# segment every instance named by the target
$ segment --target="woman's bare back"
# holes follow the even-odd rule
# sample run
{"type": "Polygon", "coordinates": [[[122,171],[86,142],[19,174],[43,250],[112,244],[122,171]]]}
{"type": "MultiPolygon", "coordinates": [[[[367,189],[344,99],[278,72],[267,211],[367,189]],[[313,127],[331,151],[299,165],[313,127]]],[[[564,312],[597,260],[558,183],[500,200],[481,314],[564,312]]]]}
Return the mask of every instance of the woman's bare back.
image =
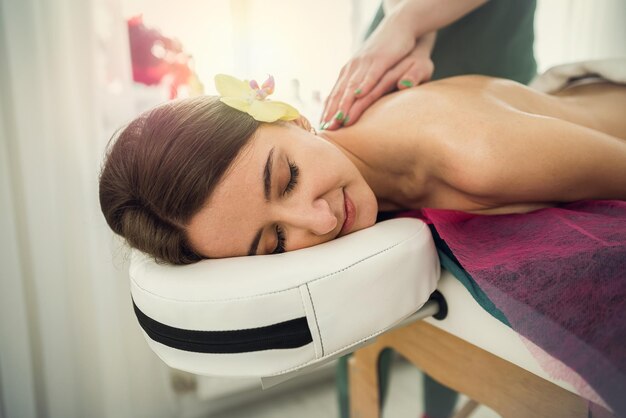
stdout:
{"type": "MultiPolygon", "coordinates": [[[[476,185],[484,182],[478,169],[465,169],[463,162],[478,161],[496,161],[496,155],[490,160],[485,153],[493,151],[494,132],[500,133],[498,145],[504,149],[509,146],[524,146],[526,132],[534,137],[528,139],[529,147],[538,144],[536,135],[544,135],[543,141],[550,141],[558,131],[538,128],[546,119],[568,124],[563,134],[573,127],[587,128],[590,135],[602,135],[598,147],[613,141],[626,149],[626,120],[623,116],[623,110],[626,106],[626,87],[605,83],[588,84],[566,89],[556,95],[547,95],[511,81],[480,76],[461,76],[433,82],[410,90],[389,95],[380,100],[363,115],[362,121],[352,127],[340,130],[335,140],[366,163],[361,167],[367,179],[367,171],[390,162],[398,168],[414,165],[409,175],[398,176],[386,182],[374,174],[370,175],[382,211],[424,207],[453,209],[482,214],[521,213],[556,205],[560,201],[555,197],[554,201],[527,201],[522,197],[499,196],[497,191],[490,193],[479,193],[476,185]]],[[[541,146],[530,159],[543,159],[541,146]]],[[[393,174],[393,167],[387,170],[393,174]]]]}
{"type": "Polygon", "coordinates": [[[605,82],[589,81],[574,85],[551,95],[542,93],[517,83],[500,79],[488,79],[484,90],[499,98],[520,111],[557,118],[596,130],[626,141],[626,119],[623,112],[626,108],[626,86],[605,82]]]}
{"type": "MultiPolygon", "coordinates": [[[[476,77],[476,88],[484,90],[479,96],[484,101],[501,100],[500,106],[506,107],[510,106],[513,110],[560,119],[604,133],[626,144],[626,119],[623,114],[626,107],[626,87],[610,83],[604,83],[596,82],[588,84],[582,84],[568,88],[551,95],[541,93],[520,84],[507,80],[476,77]]],[[[557,202],[529,202],[492,205],[487,201],[487,207],[469,210],[466,212],[481,214],[492,214],[523,213],[547,207],[556,206],[557,202]]],[[[475,196],[469,196],[461,193],[461,199],[465,198],[477,203],[475,196]]],[[[451,190],[447,196],[451,198],[457,191],[451,190]]]]}

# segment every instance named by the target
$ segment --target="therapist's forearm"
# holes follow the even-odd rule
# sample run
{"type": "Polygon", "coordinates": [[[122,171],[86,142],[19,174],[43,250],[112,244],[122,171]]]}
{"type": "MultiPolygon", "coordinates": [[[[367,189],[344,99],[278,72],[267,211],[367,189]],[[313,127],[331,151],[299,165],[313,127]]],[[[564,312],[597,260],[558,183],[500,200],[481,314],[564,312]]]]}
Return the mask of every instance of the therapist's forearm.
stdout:
{"type": "Polygon", "coordinates": [[[385,11],[386,17],[383,23],[392,26],[399,26],[404,27],[412,31],[413,37],[416,39],[430,32],[435,31],[452,23],[487,2],[487,0],[384,0],[383,5],[385,11]]]}

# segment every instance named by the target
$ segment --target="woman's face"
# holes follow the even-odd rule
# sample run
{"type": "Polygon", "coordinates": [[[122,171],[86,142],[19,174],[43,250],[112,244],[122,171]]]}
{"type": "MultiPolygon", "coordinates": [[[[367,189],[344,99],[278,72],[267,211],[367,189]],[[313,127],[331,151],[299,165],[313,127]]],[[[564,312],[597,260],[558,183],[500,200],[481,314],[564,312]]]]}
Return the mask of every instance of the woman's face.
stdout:
{"type": "Polygon", "coordinates": [[[293,124],[275,125],[261,125],[247,146],[239,154],[201,210],[192,217],[187,229],[189,240],[195,251],[208,258],[218,258],[290,251],[316,245],[373,225],[377,214],[377,202],[374,194],[354,164],[336,145],[293,124]]]}

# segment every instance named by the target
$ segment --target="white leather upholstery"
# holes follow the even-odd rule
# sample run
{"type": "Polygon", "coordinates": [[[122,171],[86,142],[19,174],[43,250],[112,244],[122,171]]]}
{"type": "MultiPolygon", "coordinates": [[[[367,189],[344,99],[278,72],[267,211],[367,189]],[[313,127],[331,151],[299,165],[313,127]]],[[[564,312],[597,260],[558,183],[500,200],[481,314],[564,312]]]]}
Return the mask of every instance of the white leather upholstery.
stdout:
{"type": "Polygon", "coordinates": [[[148,343],[160,358],[171,367],[198,374],[239,377],[261,377],[282,375],[351,352],[359,345],[386,330],[418,310],[435,290],[440,273],[440,264],[430,231],[425,223],[417,219],[404,218],[385,221],[368,228],[320,245],[284,254],[209,260],[186,266],[164,265],[137,251],[132,253],[130,272],[132,296],[148,343]],[[282,341],[291,339],[293,334],[307,337],[289,348],[272,347],[272,340],[282,341]],[[264,335],[265,330],[299,318],[300,323],[270,336],[264,335]],[[202,341],[187,342],[186,330],[198,331],[202,341]],[[179,344],[192,344],[185,348],[175,347],[179,344]]]}

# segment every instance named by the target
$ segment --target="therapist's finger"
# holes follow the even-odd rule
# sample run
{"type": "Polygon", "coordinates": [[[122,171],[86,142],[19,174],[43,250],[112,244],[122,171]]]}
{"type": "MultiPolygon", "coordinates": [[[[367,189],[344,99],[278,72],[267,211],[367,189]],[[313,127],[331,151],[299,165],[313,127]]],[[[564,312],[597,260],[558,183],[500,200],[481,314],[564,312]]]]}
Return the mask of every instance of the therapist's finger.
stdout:
{"type": "Polygon", "coordinates": [[[344,108],[352,103],[346,103],[345,97],[345,93],[347,89],[353,88],[354,82],[349,81],[344,84],[344,88],[335,92],[322,120],[324,130],[332,130],[342,122],[345,117],[344,108]]]}
{"type": "Polygon", "coordinates": [[[327,119],[331,109],[335,108],[335,97],[336,97],[341,85],[345,83],[343,72],[343,69],[331,91],[327,97],[324,102],[324,108],[322,114],[320,118],[320,128],[322,128],[327,119]]]}
{"type": "Polygon", "coordinates": [[[324,108],[320,122],[321,123],[320,128],[323,129],[323,124],[329,120],[334,114],[337,108],[339,99],[352,72],[354,70],[355,64],[353,60],[350,60],[341,70],[339,76],[331,92],[326,99],[324,104],[324,108]]]}
{"type": "Polygon", "coordinates": [[[432,75],[434,68],[432,61],[413,63],[409,68],[399,79],[397,83],[397,88],[400,90],[410,88],[418,85],[424,82],[429,81],[432,75]]]}
{"type": "Polygon", "coordinates": [[[341,75],[332,92],[327,98],[321,120],[324,129],[332,130],[340,127],[352,104],[355,100],[366,95],[371,88],[370,86],[376,84],[383,75],[387,68],[387,64],[383,63],[381,59],[375,59],[369,56],[360,56],[354,58],[347,64],[342,69],[341,75]],[[366,80],[367,90],[363,90],[360,86],[364,86],[364,80],[366,80]]]}
{"type": "Polygon", "coordinates": [[[360,69],[349,78],[342,91],[337,91],[337,93],[333,99],[333,103],[328,107],[328,111],[324,120],[325,124],[323,129],[332,130],[338,128],[345,118],[355,99],[354,91],[356,88],[355,86],[359,83],[362,77],[363,71],[364,70],[360,69]]]}
{"type": "Polygon", "coordinates": [[[383,75],[384,70],[382,66],[372,62],[371,60],[364,60],[363,65],[356,69],[354,73],[346,84],[342,95],[337,104],[336,108],[329,111],[329,125],[324,129],[333,130],[341,127],[346,117],[349,113],[353,103],[360,97],[365,97],[371,90],[361,91],[357,90],[363,85],[363,79],[375,79],[377,83],[383,75]]]}
{"type": "Polygon", "coordinates": [[[352,65],[352,61],[350,61],[342,67],[337,78],[333,87],[328,95],[324,101],[324,109],[320,118],[320,129],[323,127],[324,123],[328,117],[329,110],[333,105],[335,96],[337,96],[337,93],[347,81],[347,76],[348,70],[350,65],[352,65]]]}
{"type": "Polygon", "coordinates": [[[356,100],[349,113],[347,116],[347,120],[344,120],[343,126],[350,126],[357,122],[364,111],[373,103],[385,94],[394,90],[399,76],[404,72],[407,66],[399,64],[390,71],[386,73],[377,85],[365,96],[356,100]]]}
{"type": "MultiPolygon", "coordinates": [[[[326,129],[330,123],[331,118],[336,114],[336,110],[338,107],[339,98],[342,91],[341,85],[337,85],[329,95],[327,99],[325,104],[325,108],[322,114],[320,121],[320,129],[326,129]]],[[[340,84],[345,86],[345,80],[340,84]]]]}
{"type": "Polygon", "coordinates": [[[354,90],[354,95],[358,98],[362,98],[367,96],[381,80],[385,72],[385,71],[389,69],[382,65],[378,65],[374,63],[361,82],[354,90]]]}

